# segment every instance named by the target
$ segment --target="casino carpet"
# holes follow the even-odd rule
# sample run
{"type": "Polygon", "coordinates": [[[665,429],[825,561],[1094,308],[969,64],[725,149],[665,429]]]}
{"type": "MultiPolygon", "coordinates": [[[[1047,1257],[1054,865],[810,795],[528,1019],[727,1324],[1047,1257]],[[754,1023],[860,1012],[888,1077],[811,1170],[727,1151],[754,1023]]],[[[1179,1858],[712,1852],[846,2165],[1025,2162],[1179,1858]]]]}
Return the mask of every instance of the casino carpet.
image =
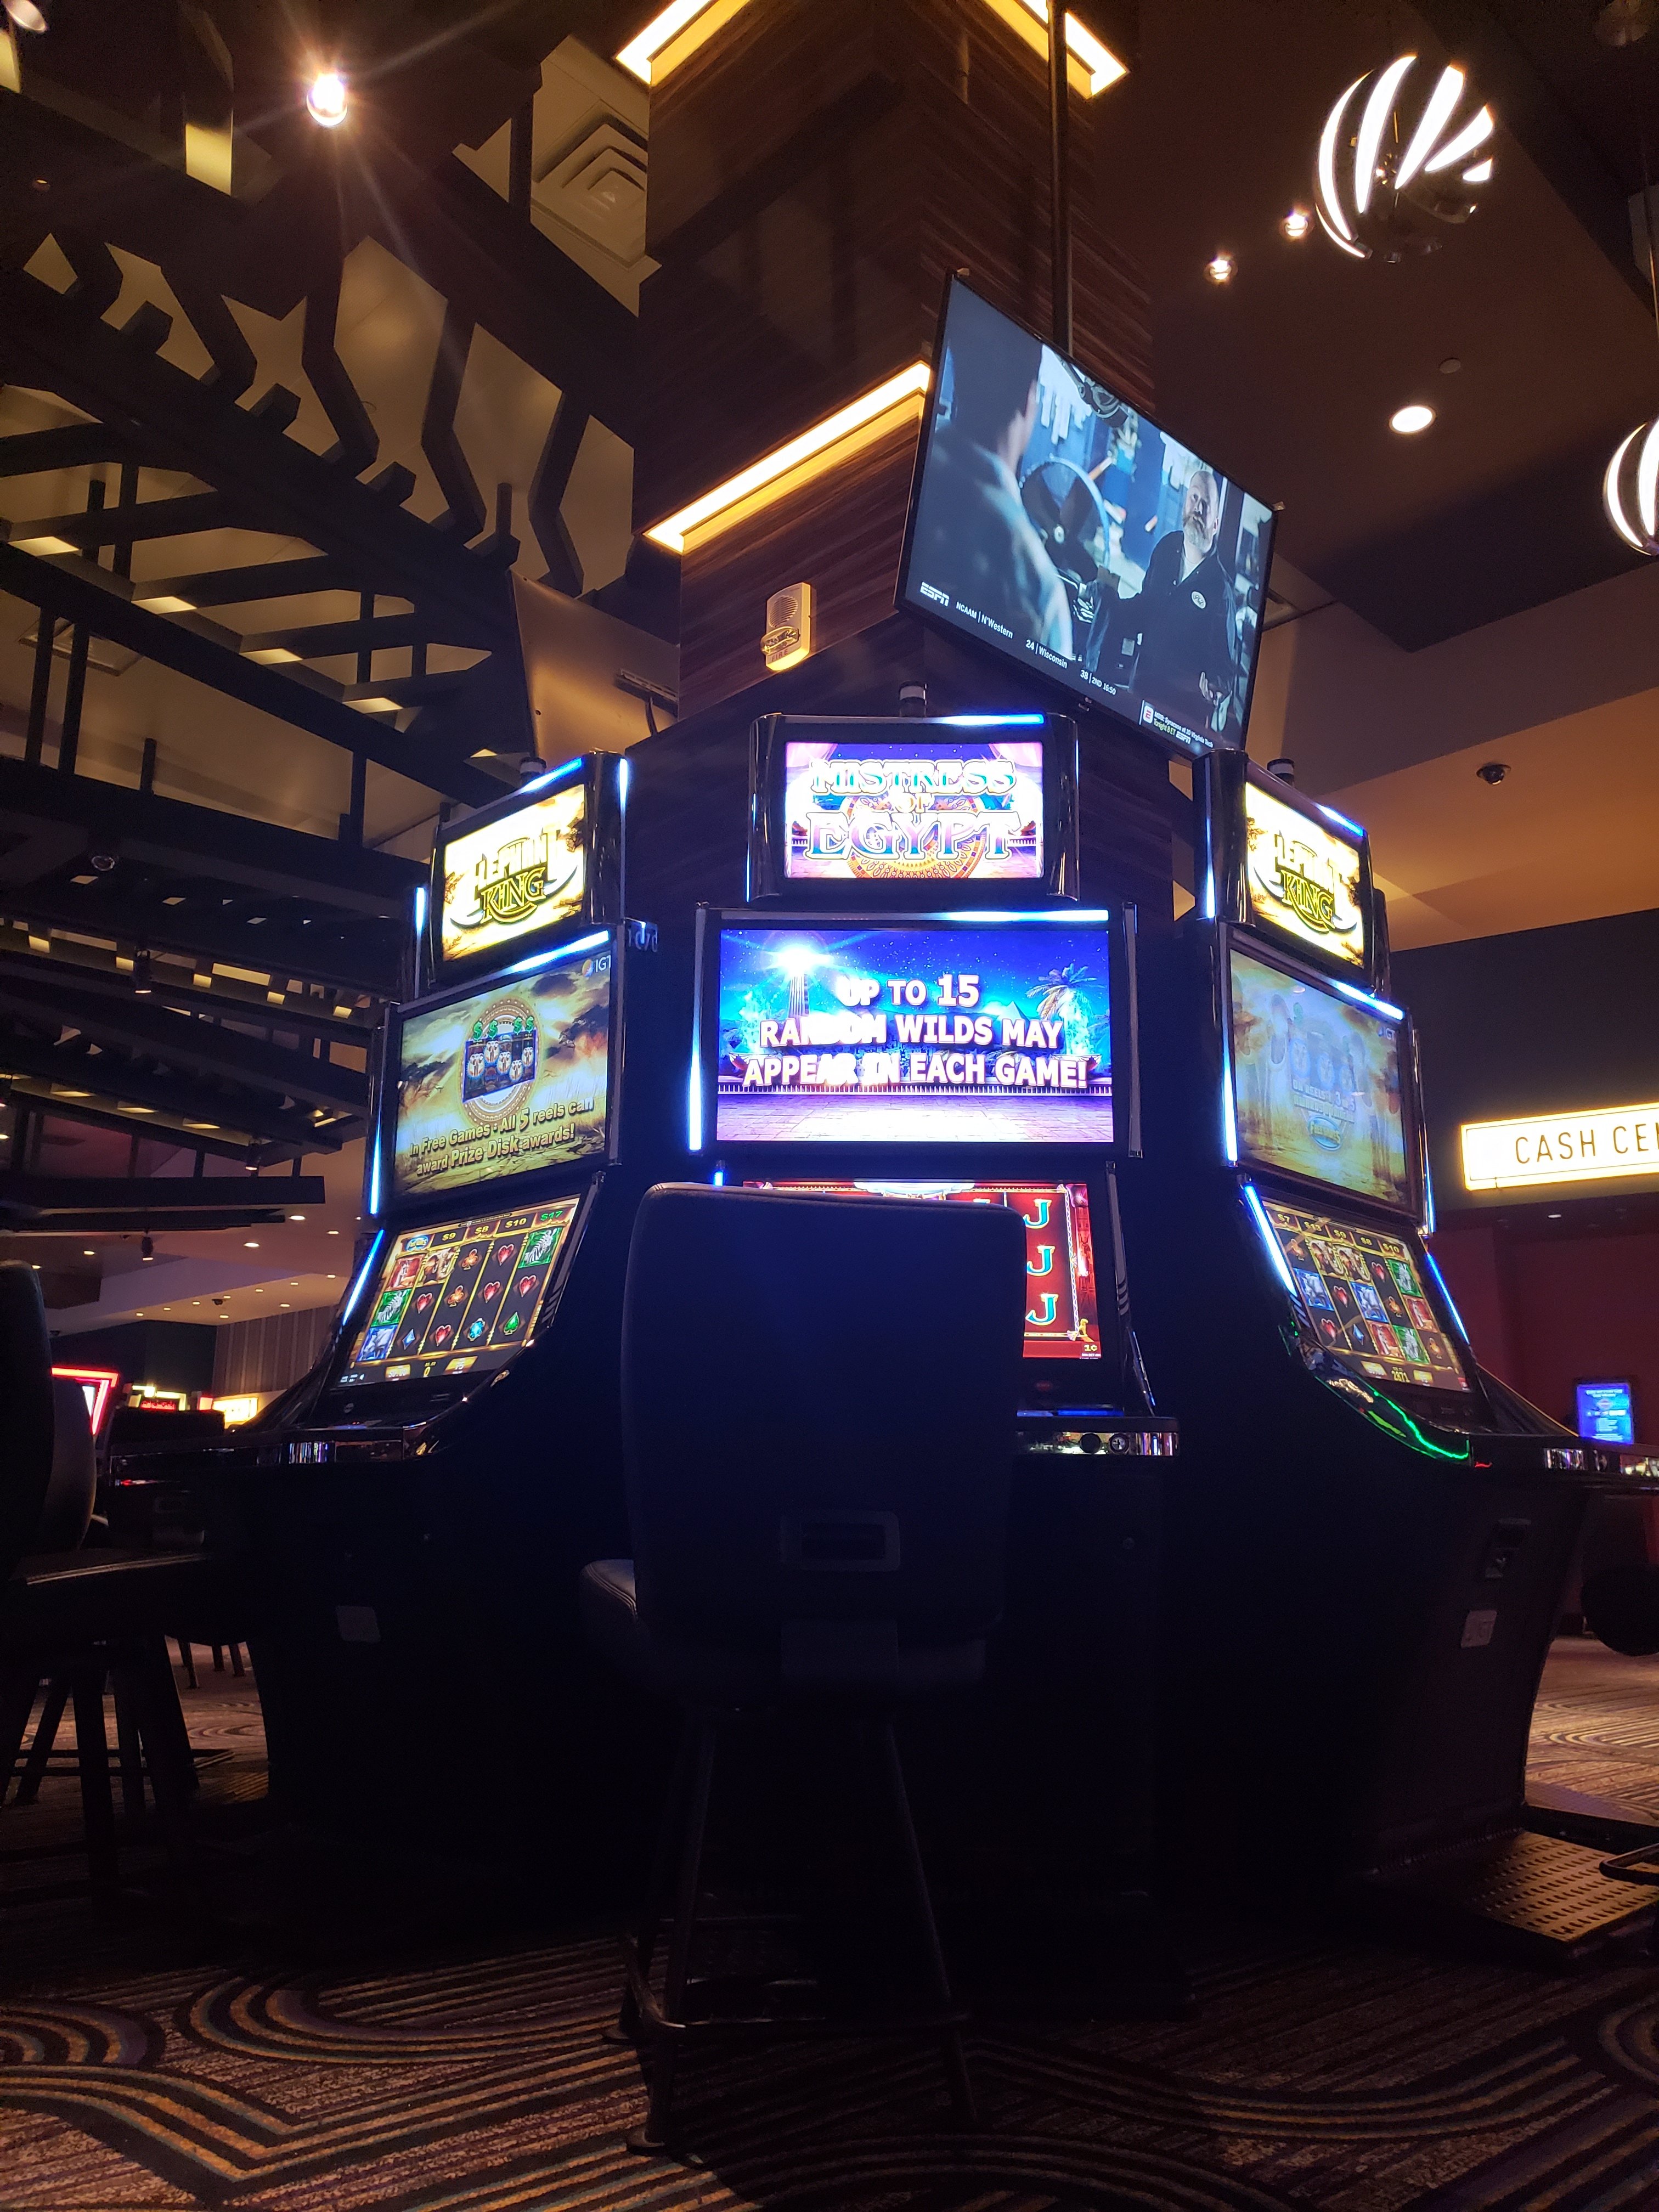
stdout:
{"type": "MultiPolygon", "coordinates": [[[[636,2059],[599,2037],[617,1990],[614,1946],[600,1933],[456,1940],[362,1863],[316,1862],[317,1844],[259,1822],[261,1735],[252,1685],[210,1674],[185,1701],[195,1742],[231,1754],[204,1769],[203,1826],[212,1844],[200,1881],[104,1922],[82,1900],[10,1905],[0,1915],[0,2212],[160,2212],[166,2207],[396,2209],[406,2212],[713,2212],[731,2205],[830,2212],[1114,2212],[1118,2207],[1383,2212],[1406,2206],[1593,2212],[1659,2205],[1659,1974],[1629,1954],[1572,1977],[1419,1954],[1328,1929],[1193,1923],[1182,1929],[1197,2002],[1182,2019],[1029,2023],[975,2033],[970,2055],[989,2125],[970,2138],[950,2130],[934,2054],[896,2045],[787,2045],[779,2055],[687,2068],[684,2108],[695,2165],[637,2161],[622,2140],[644,2108],[636,2059]]],[[[1659,1813],[1659,1663],[1614,1660],[1593,1644],[1561,1644],[1552,1662],[1534,1729],[1536,1771],[1659,1813]]],[[[72,1784],[49,1780],[38,1808],[0,1813],[0,1895],[56,1870],[73,1837],[72,1784]]]]}

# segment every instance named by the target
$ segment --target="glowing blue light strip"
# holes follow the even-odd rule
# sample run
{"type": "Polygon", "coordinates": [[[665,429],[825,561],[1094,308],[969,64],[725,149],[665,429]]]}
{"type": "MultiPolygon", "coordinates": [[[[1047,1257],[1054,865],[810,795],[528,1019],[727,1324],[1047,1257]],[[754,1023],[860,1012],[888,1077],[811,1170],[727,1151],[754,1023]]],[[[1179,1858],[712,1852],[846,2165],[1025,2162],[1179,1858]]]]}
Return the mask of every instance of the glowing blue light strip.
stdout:
{"type": "Polygon", "coordinates": [[[932,718],[944,726],[967,728],[983,728],[1009,726],[1024,727],[1042,726],[1048,718],[1043,713],[1023,712],[1006,714],[965,714],[932,718]]]}
{"type": "Polygon", "coordinates": [[[372,1273],[386,1232],[383,1230],[376,1230],[362,1268],[349,1291],[339,1315],[339,1321],[343,1324],[349,1319],[372,1273]]]}
{"type": "Polygon", "coordinates": [[[1404,1010],[1338,979],[1331,977],[1330,981],[1337,990],[1352,1000],[1394,1020],[1403,1020],[1404,1010]]]}
{"type": "Polygon", "coordinates": [[[1296,1285],[1283,1253],[1273,1233],[1259,1196],[1254,1186],[1248,1182],[1241,1186],[1243,1194],[1281,1283],[1294,1301],[1300,1303],[1296,1285]]]}
{"type": "Polygon", "coordinates": [[[1466,1344],[1470,1342],[1468,1333],[1455,1304],[1452,1297],[1443,1273],[1432,1253],[1425,1247],[1424,1256],[1459,1333],[1466,1344]]]}
{"type": "Polygon", "coordinates": [[[381,1164],[381,1147],[380,1136],[377,1133],[371,1157],[368,1211],[371,1217],[378,1216],[380,1207],[381,1164]]]}
{"type": "Polygon", "coordinates": [[[600,931],[508,966],[502,972],[507,975],[530,972],[592,949],[609,941],[608,931],[600,931]]]}
{"type": "Polygon", "coordinates": [[[1424,1161],[1425,1215],[1424,1229],[1425,1234],[1433,1232],[1436,1225],[1436,1218],[1431,1167],[1426,1158],[1424,1161]]]}
{"type": "Polygon", "coordinates": [[[519,786],[519,795],[522,796],[544,788],[581,769],[585,760],[580,756],[519,786]]]}
{"type": "Polygon", "coordinates": [[[1229,1024],[1224,1012],[1221,1026],[1222,1060],[1222,1130],[1224,1156],[1229,1164],[1236,1164],[1239,1159],[1234,1099],[1229,1024]]]}
{"type": "Polygon", "coordinates": [[[631,763],[624,756],[619,762],[617,770],[617,782],[619,811],[625,813],[631,780],[631,763]]]}
{"type": "Polygon", "coordinates": [[[996,924],[1030,923],[1047,924],[1106,923],[1112,918],[1109,909],[1079,909],[1003,910],[981,909],[957,910],[923,915],[918,919],[953,922],[977,922],[996,924]]]}
{"type": "MultiPolygon", "coordinates": [[[[690,1067],[687,1101],[688,1150],[694,1155],[702,1152],[703,1143],[703,1097],[701,1036],[702,1007],[700,987],[693,1002],[690,1067]]],[[[701,967],[705,945],[700,915],[698,940],[699,987],[702,980],[701,967]]]]}
{"type": "Polygon", "coordinates": [[[425,885],[416,885],[413,893],[413,928],[417,936],[424,930],[428,908],[428,892],[425,885]]]}
{"type": "Polygon", "coordinates": [[[1328,819],[1362,838],[1367,835],[1364,828],[1322,802],[1315,802],[1317,808],[1328,819]]]}
{"type": "Polygon", "coordinates": [[[711,1180],[713,1186],[717,1188],[724,1187],[726,1181],[726,1174],[723,1169],[717,1168],[714,1170],[711,1180]]]}

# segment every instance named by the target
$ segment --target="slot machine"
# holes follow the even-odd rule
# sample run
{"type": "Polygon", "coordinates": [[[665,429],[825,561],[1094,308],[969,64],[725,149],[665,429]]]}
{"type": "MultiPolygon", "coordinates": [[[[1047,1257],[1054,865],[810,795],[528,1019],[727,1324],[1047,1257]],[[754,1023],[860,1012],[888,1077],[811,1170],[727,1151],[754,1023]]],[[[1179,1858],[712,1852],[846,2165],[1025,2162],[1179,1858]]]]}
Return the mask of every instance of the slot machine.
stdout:
{"type": "Polygon", "coordinates": [[[1579,1884],[1577,1910],[1606,1911],[1593,1854],[1527,1830],[1524,1771],[1530,1711],[1588,1497],[1617,1461],[1566,1431],[1481,1368],[1424,1237],[1433,1221],[1411,1015],[1389,999],[1386,925],[1364,830],[1233,754],[1209,761],[1200,790],[1200,903],[1142,971],[1146,1157],[1127,1207],[1129,1248],[1146,1358],[1182,1408],[1182,1481],[1170,1500],[1165,1656],[1172,1758],[1167,1796],[1176,1854],[1305,1886],[1354,1879],[1407,1906],[1541,1928],[1550,1883],[1579,1884]]]}
{"type": "Polygon", "coordinates": [[[622,1284],[635,1204],[646,1182],[653,1100],[645,1085],[629,1090],[625,1038],[652,1024],[655,933],[623,914],[622,836],[629,768],[619,757],[571,761],[441,832],[416,966],[424,988],[388,1018],[367,1161],[363,1217],[369,1236],[326,1351],[312,1373],[239,1436],[249,1541],[265,1593],[257,1664],[271,1744],[273,1789],[292,1805],[334,1817],[373,1807],[380,1817],[411,1790],[432,1810],[434,1755],[469,1765],[465,1806],[529,1782],[580,1656],[574,1598],[580,1566],[625,1542],[616,1394],[622,1284]]]}
{"type": "MultiPolygon", "coordinates": [[[[1135,1346],[1120,1224],[1116,1168],[1139,1144],[1135,1066],[1136,927],[1133,905],[1079,903],[1077,737],[1069,719],[1032,713],[926,719],[765,716],[750,734],[749,901],[696,909],[689,1145],[695,1173],[746,1185],[1012,1207],[1026,1229],[1029,1295],[1006,1617],[994,1653],[991,1693],[958,1743],[942,1723],[918,1751],[917,1789],[950,1804],[940,1825],[1031,1864],[1058,1855],[1121,1883],[1133,1882],[1152,1840],[1153,1698],[1146,1669],[1161,1482],[1176,1444],[1176,1422],[1156,1407],[1135,1346]]],[[[825,1375],[823,1417],[842,1420],[856,1449],[857,1379],[825,1375]]],[[[949,1375],[917,1379],[919,1389],[949,1390],[949,1375]]]]}

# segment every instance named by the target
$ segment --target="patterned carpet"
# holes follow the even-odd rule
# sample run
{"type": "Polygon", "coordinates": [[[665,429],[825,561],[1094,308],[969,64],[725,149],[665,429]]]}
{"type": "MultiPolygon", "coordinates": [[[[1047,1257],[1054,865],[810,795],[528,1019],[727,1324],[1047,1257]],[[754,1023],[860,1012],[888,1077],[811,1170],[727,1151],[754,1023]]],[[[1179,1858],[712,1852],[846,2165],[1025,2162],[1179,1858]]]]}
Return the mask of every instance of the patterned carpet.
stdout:
{"type": "MultiPolygon", "coordinates": [[[[975,2033],[969,2051],[988,2126],[971,2138],[952,2134],[934,2054],[898,2045],[787,2045],[780,2055],[685,2068],[685,2129],[696,2163],[640,2162],[622,2140],[644,2111],[638,2060],[600,2036],[617,1990],[615,1948],[603,1933],[458,1929],[419,1881],[403,1888],[375,1865],[258,1823],[261,1741],[252,1685],[207,1674],[185,1704],[196,1743],[234,1753],[203,1776],[207,1856],[190,1880],[106,1922],[80,1900],[9,1907],[0,1918],[0,2212],[160,2212],[168,2207],[281,2208],[281,2212],[706,2212],[750,2205],[807,2212],[1388,2212],[1406,2206],[1580,2212],[1659,2205],[1659,1975],[1629,1959],[1571,1977],[1431,1958],[1316,1928],[1184,1925],[1197,2004],[1182,2019],[1029,2023],[975,2033]]],[[[1617,1662],[1589,1644],[1560,1645],[1536,1716],[1535,1770],[1550,1780],[1659,1811],[1659,1662],[1617,1662]]],[[[50,1780],[37,1809],[0,1813],[0,1894],[40,1875],[71,1842],[70,1784],[50,1780]]]]}

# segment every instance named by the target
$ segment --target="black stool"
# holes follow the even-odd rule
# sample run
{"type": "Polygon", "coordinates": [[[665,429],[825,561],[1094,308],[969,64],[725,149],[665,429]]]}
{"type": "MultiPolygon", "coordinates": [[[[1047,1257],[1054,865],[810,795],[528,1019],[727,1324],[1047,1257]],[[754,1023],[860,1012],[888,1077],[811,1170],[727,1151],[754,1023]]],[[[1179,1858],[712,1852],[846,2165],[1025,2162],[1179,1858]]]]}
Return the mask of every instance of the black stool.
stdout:
{"type": "Polygon", "coordinates": [[[978,1682],[999,1610],[1025,1291],[1024,1232],[1006,1208],[661,1185],[643,1199],[630,1248],[623,1334],[623,1429],[634,1560],[594,1562],[580,1581],[584,1620],[592,1642],[641,1686],[681,1702],[688,1718],[640,1934],[627,1947],[622,2027],[651,2046],[650,2112],[635,2148],[666,2147],[678,2053],[694,2038],[850,2026],[816,2016],[697,2018],[689,2000],[704,1836],[720,1723],[744,1708],[811,1705],[853,1717],[868,1730],[878,1762],[931,1988],[921,2014],[856,2024],[938,2034],[958,2118],[974,2121],[972,2093],[892,1726],[900,1699],[978,1682]],[[649,1979],[672,1883],[675,1895],[662,2000],[649,1979]]]}

